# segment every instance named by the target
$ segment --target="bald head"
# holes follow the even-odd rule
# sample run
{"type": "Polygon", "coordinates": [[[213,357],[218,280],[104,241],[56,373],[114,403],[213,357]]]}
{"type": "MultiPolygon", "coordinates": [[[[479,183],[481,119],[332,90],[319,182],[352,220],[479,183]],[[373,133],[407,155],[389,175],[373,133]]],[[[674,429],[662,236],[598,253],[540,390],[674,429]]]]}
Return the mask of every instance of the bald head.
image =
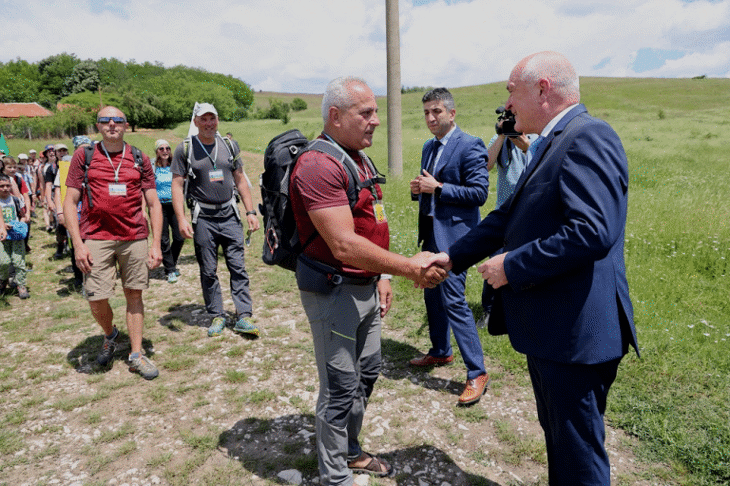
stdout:
{"type": "Polygon", "coordinates": [[[565,56],[559,53],[550,51],[545,51],[526,56],[514,69],[520,68],[520,79],[528,83],[538,83],[542,79],[549,80],[551,87],[551,93],[556,99],[564,102],[568,105],[580,102],[580,94],[579,79],[572,65],[565,56]]]}
{"type": "Polygon", "coordinates": [[[126,119],[126,116],[119,108],[109,105],[103,108],[98,112],[98,116],[109,116],[122,117],[126,119]]]}
{"type": "Polygon", "coordinates": [[[107,106],[98,111],[96,127],[101,134],[106,148],[110,151],[121,151],[124,145],[123,137],[127,127],[126,115],[119,109],[113,106],[107,106]]]}
{"type": "Polygon", "coordinates": [[[574,69],[565,56],[556,52],[546,51],[533,54],[524,58],[516,65],[511,74],[507,86],[510,96],[505,106],[515,114],[516,120],[515,130],[525,133],[539,133],[552,119],[566,108],[580,102],[579,79],[574,69]]]}

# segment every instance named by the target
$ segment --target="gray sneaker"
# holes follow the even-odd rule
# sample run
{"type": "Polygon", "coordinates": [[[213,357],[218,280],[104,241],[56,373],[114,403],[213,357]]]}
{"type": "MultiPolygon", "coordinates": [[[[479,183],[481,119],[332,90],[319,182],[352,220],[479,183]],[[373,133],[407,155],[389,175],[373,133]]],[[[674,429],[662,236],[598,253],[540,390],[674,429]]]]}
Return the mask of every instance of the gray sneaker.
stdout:
{"type": "Polygon", "coordinates": [[[117,345],[116,340],[119,334],[115,327],[116,336],[112,340],[104,336],[104,341],[102,349],[96,359],[97,363],[102,366],[106,366],[113,360],[113,356],[117,345]]]}
{"type": "Polygon", "coordinates": [[[134,359],[129,358],[130,367],[130,371],[137,372],[144,378],[147,380],[151,380],[155,378],[160,374],[157,368],[147,357],[143,355],[138,355],[140,356],[134,359]]]}

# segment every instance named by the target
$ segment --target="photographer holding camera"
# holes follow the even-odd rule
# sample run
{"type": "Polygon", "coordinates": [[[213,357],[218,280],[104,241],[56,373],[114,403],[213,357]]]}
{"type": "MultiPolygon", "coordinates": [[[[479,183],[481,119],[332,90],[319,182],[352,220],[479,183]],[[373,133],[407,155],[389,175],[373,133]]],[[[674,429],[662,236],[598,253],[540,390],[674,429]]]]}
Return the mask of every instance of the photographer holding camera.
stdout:
{"type": "MultiPolygon", "coordinates": [[[[515,116],[503,107],[500,107],[494,111],[499,115],[495,127],[496,133],[487,145],[488,155],[487,169],[491,172],[496,164],[498,173],[496,208],[500,207],[511,195],[517,183],[529,160],[528,148],[537,135],[533,134],[528,135],[515,131],[515,116]]],[[[482,295],[482,305],[484,312],[483,316],[476,322],[477,328],[487,327],[494,297],[494,290],[485,280],[482,295]]]]}

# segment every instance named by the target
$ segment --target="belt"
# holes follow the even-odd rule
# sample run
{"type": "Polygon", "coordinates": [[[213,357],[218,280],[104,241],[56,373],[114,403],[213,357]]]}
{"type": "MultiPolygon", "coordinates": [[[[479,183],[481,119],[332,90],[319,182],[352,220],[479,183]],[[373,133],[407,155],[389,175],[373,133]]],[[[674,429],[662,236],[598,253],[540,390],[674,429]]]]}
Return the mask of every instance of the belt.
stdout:
{"type": "Polygon", "coordinates": [[[379,280],[379,276],[367,277],[357,277],[345,276],[338,274],[330,274],[326,276],[331,283],[335,285],[346,284],[364,286],[373,284],[379,280]]]}

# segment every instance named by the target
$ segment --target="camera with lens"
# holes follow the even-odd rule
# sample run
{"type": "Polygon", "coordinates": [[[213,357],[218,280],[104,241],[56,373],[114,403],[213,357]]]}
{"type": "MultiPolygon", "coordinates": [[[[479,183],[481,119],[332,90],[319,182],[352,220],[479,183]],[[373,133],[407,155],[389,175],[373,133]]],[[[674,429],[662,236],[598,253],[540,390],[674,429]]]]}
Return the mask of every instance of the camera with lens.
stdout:
{"type": "Polygon", "coordinates": [[[515,116],[510,110],[506,110],[504,106],[501,106],[494,111],[499,115],[495,127],[496,133],[499,135],[504,135],[507,137],[517,137],[523,134],[515,130],[515,116]]]}

